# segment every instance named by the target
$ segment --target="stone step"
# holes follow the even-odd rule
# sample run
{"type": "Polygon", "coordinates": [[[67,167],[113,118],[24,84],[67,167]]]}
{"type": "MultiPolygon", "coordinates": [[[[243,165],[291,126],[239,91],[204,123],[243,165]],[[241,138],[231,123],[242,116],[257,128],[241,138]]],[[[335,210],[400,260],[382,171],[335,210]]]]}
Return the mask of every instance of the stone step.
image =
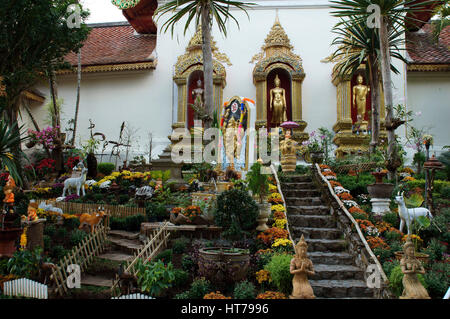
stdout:
{"type": "Polygon", "coordinates": [[[138,239],[139,237],[140,232],[131,232],[120,230],[110,230],[108,233],[109,236],[118,238],[122,238],[131,240],[138,239]]]}
{"type": "Polygon", "coordinates": [[[290,189],[282,190],[285,197],[295,197],[299,198],[308,197],[318,197],[321,195],[320,191],[314,188],[310,188],[312,189],[290,189]]]}
{"type": "Polygon", "coordinates": [[[82,274],[81,279],[81,284],[84,285],[94,286],[103,287],[112,287],[113,280],[114,279],[101,276],[96,276],[84,274],[82,274]]]}
{"type": "Polygon", "coordinates": [[[336,227],[336,221],[332,216],[328,215],[290,215],[288,211],[288,219],[291,226],[301,227],[326,228],[332,228],[336,227]]]}
{"type": "Polygon", "coordinates": [[[309,278],[312,280],[344,280],[348,279],[359,280],[364,280],[364,273],[358,267],[351,265],[338,265],[318,264],[314,264],[314,268],[315,274],[309,278]]]}
{"type": "MultiPolygon", "coordinates": [[[[325,252],[341,252],[345,251],[346,245],[346,244],[345,240],[333,239],[305,239],[308,245],[308,252],[318,252],[316,251],[325,252]]],[[[297,243],[300,239],[301,238],[296,238],[293,240],[297,243]]]]}
{"type": "Polygon", "coordinates": [[[338,239],[341,237],[342,233],[339,229],[335,228],[326,228],[304,227],[300,227],[295,226],[291,227],[291,229],[293,237],[301,237],[302,235],[307,239],[338,239]]]}
{"type": "Polygon", "coordinates": [[[352,255],[346,252],[325,252],[315,251],[313,252],[308,252],[308,258],[315,264],[340,265],[354,265],[354,261],[352,255]]]}
{"type": "Polygon", "coordinates": [[[283,178],[283,184],[286,183],[291,183],[308,182],[312,182],[312,180],[311,176],[305,175],[290,175],[283,178]]]}
{"type": "Polygon", "coordinates": [[[310,283],[316,297],[335,298],[350,298],[354,297],[363,298],[368,298],[373,297],[373,290],[367,287],[365,281],[361,280],[309,280],[310,283]]]}
{"type": "Polygon", "coordinates": [[[314,183],[310,182],[285,182],[287,183],[282,183],[281,186],[282,190],[297,189],[301,190],[302,189],[316,189],[316,187],[314,183]]]}
{"type": "Polygon", "coordinates": [[[105,259],[107,260],[121,262],[125,261],[129,261],[133,260],[134,256],[133,255],[124,253],[120,251],[121,252],[111,252],[102,254],[97,257],[100,258],[105,259]]]}
{"type": "Polygon", "coordinates": [[[285,196],[286,205],[299,206],[312,206],[310,207],[317,206],[321,206],[324,204],[323,203],[320,197],[304,197],[300,198],[296,197],[287,197],[285,196]]]}
{"type": "Polygon", "coordinates": [[[114,246],[118,249],[127,254],[129,254],[133,255],[138,250],[144,246],[140,243],[140,241],[135,240],[121,239],[113,238],[109,238],[109,239],[113,245],[114,246]]]}
{"type": "Polygon", "coordinates": [[[319,205],[315,206],[299,205],[298,206],[294,205],[288,205],[287,207],[287,211],[290,216],[297,215],[330,215],[330,210],[328,206],[319,205]]]}

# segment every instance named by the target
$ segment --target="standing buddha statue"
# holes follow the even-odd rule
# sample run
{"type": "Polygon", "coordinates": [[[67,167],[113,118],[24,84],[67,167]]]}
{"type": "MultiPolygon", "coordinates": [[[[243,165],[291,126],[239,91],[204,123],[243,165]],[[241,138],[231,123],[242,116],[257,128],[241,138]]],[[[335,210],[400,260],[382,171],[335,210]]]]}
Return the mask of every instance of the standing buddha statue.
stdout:
{"type": "Polygon", "coordinates": [[[286,95],[285,90],[280,87],[281,83],[277,73],[275,80],[275,88],[270,90],[270,107],[272,114],[271,119],[271,123],[277,126],[283,122],[287,121],[286,108],[287,110],[286,95]]]}
{"type": "Polygon", "coordinates": [[[363,131],[367,131],[368,122],[364,120],[366,113],[366,102],[367,96],[370,91],[369,87],[363,84],[363,79],[362,75],[357,75],[357,84],[353,88],[353,105],[356,105],[357,111],[357,125],[359,125],[359,129],[363,131]]]}

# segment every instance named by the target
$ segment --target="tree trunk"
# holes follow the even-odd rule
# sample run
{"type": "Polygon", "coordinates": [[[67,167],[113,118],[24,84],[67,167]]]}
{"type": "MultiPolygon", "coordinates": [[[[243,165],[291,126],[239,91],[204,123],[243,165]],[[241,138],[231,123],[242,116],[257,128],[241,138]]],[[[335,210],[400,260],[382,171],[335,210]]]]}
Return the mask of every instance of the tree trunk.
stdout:
{"type": "MultiPolygon", "coordinates": [[[[23,106],[31,120],[34,126],[36,131],[40,131],[40,129],[33,115],[32,114],[30,109],[26,102],[26,98],[24,98],[23,106]]],[[[52,157],[51,156],[49,149],[45,146],[47,145],[43,145],[44,148],[46,152],[48,157],[52,157]]]]}
{"type": "Polygon", "coordinates": [[[386,117],[385,121],[388,133],[388,163],[387,168],[389,172],[388,179],[394,179],[398,163],[398,158],[395,136],[395,129],[390,127],[394,116],[393,113],[393,100],[392,85],[390,65],[391,65],[391,61],[389,48],[388,17],[382,16],[380,20],[380,43],[381,65],[382,80],[383,82],[384,99],[386,111],[386,117]]]}
{"type": "Polygon", "coordinates": [[[56,139],[54,143],[54,148],[52,151],[52,156],[55,161],[55,168],[59,175],[60,174],[64,173],[62,145],[61,136],[60,117],[59,110],[57,106],[57,87],[53,68],[50,73],[50,90],[52,98],[55,115],[54,113],[53,123],[53,127],[58,127],[57,131],[57,135],[56,139]]]}
{"type": "Polygon", "coordinates": [[[205,110],[208,115],[208,118],[204,120],[204,125],[206,129],[211,127],[214,110],[213,87],[213,65],[211,43],[211,24],[210,7],[208,3],[202,7],[201,18],[202,26],[202,36],[203,44],[202,48],[203,52],[204,85],[205,85],[205,110]]]}
{"type": "Polygon", "coordinates": [[[378,64],[376,58],[371,58],[369,62],[369,68],[371,87],[371,108],[372,106],[371,123],[372,130],[371,134],[370,151],[373,155],[376,151],[376,147],[379,142],[380,120],[380,113],[379,115],[380,104],[379,93],[380,89],[378,68],[378,64]]]}
{"type": "Polygon", "coordinates": [[[79,109],[80,99],[81,79],[81,47],[78,52],[78,57],[77,76],[77,96],[75,112],[73,128],[73,137],[71,142],[71,146],[74,146],[75,142],[77,128],[77,124],[79,109]]]}

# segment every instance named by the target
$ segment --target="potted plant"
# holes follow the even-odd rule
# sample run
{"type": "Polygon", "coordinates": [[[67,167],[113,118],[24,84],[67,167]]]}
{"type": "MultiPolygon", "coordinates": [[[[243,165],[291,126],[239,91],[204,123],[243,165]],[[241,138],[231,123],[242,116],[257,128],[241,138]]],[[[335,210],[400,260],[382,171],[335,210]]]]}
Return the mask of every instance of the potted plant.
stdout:
{"type": "Polygon", "coordinates": [[[252,192],[259,200],[258,206],[259,212],[258,222],[259,224],[256,230],[260,231],[264,231],[269,228],[266,224],[271,211],[271,204],[267,202],[267,197],[269,189],[268,175],[260,173],[264,165],[258,162],[253,164],[250,170],[247,175],[248,187],[252,192]]]}
{"type": "Polygon", "coordinates": [[[311,162],[320,164],[323,162],[324,156],[323,146],[322,144],[325,139],[325,136],[323,135],[318,136],[315,131],[314,131],[310,133],[309,138],[307,141],[303,141],[302,144],[304,150],[303,153],[307,153],[311,162]]]}
{"type": "Polygon", "coordinates": [[[248,250],[244,249],[225,247],[211,247],[207,248],[203,248],[199,250],[199,259],[198,263],[200,276],[203,276],[212,282],[223,284],[228,284],[241,281],[246,278],[248,269],[250,262],[250,255],[248,250]]]}

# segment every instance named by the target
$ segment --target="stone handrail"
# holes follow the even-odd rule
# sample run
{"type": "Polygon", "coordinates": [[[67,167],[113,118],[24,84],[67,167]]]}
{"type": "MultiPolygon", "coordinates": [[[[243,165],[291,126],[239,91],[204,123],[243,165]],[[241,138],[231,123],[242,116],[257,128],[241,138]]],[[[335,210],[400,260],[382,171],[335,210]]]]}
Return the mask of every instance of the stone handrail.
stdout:
{"type": "Polygon", "coordinates": [[[287,209],[285,199],[281,189],[281,185],[275,168],[272,163],[270,166],[270,167],[273,174],[275,178],[277,184],[277,188],[283,202],[283,206],[285,210],[286,220],[286,228],[288,232],[289,236],[289,238],[291,241],[293,246],[291,247],[295,247],[296,244],[293,239],[291,235],[288,218],[287,217],[287,209]]]}
{"type": "Polygon", "coordinates": [[[335,200],[338,204],[341,209],[352,223],[355,228],[356,229],[360,239],[369,255],[373,260],[377,267],[379,272],[381,275],[385,284],[389,283],[388,282],[388,278],[384,272],[382,267],[377,258],[368,244],[358,224],[337,195],[335,193],[329,182],[322,174],[319,166],[316,162],[315,167],[318,174],[321,178],[327,185],[331,195],[335,200]]]}

